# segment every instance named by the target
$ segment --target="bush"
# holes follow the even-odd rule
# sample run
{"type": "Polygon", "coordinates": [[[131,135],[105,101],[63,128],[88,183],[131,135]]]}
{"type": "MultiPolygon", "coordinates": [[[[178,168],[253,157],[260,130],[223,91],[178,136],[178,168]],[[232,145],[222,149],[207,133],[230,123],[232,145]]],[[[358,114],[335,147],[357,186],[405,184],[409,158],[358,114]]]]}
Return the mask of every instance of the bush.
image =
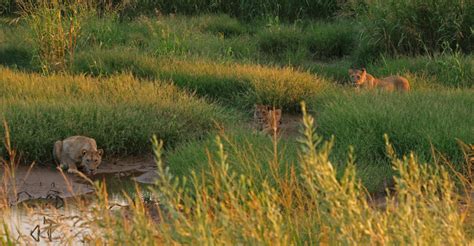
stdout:
{"type": "Polygon", "coordinates": [[[21,151],[24,161],[49,161],[54,141],[73,135],[85,135],[95,138],[100,146],[104,148],[107,154],[120,156],[142,154],[150,151],[150,139],[153,133],[165,139],[167,146],[173,146],[180,142],[204,136],[215,127],[214,121],[224,123],[231,118],[223,109],[205,102],[179,90],[174,86],[160,82],[140,82],[130,76],[122,75],[102,80],[93,79],[82,76],[54,76],[46,78],[36,75],[27,75],[0,68],[2,76],[0,80],[0,116],[10,124],[12,141],[15,148],[21,151]]]}

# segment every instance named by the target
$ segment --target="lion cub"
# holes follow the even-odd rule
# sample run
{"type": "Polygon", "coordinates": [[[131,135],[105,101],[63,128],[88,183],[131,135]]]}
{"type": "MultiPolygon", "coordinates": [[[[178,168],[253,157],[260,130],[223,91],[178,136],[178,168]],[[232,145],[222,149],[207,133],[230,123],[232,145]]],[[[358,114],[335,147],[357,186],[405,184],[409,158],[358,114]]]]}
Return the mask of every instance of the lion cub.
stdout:
{"type": "Polygon", "coordinates": [[[53,156],[56,161],[59,165],[67,167],[70,174],[77,170],[78,166],[83,168],[87,174],[95,174],[96,171],[101,162],[103,151],[102,149],[97,149],[96,141],[94,139],[83,136],[72,136],[61,141],[56,141],[54,145],[53,152],[53,156]]]}
{"type": "Polygon", "coordinates": [[[281,123],[281,119],[282,113],[281,109],[276,109],[273,107],[266,105],[255,104],[254,119],[255,122],[258,130],[267,133],[271,133],[278,132],[280,128],[281,123]]]}
{"type": "Polygon", "coordinates": [[[361,70],[353,69],[349,69],[349,75],[352,81],[357,87],[362,88],[370,89],[378,87],[388,91],[394,91],[395,89],[401,91],[410,91],[410,86],[408,81],[406,78],[399,76],[392,76],[381,79],[377,79],[370,74],[366,72],[365,67],[361,70]]]}

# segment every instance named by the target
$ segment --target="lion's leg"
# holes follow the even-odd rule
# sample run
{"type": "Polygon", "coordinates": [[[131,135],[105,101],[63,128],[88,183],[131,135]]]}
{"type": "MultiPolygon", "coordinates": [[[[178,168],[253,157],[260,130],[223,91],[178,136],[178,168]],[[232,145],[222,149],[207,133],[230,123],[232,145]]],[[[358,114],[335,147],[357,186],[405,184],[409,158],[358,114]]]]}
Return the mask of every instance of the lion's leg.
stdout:
{"type": "Polygon", "coordinates": [[[68,170],[67,169],[68,173],[73,173],[78,171],[77,167],[75,162],[71,160],[69,160],[68,162],[67,160],[68,170]]]}
{"type": "Polygon", "coordinates": [[[55,142],[53,150],[53,158],[57,165],[61,165],[62,164],[61,161],[62,143],[62,140],[61,142],[60,140],[55,142]]]}

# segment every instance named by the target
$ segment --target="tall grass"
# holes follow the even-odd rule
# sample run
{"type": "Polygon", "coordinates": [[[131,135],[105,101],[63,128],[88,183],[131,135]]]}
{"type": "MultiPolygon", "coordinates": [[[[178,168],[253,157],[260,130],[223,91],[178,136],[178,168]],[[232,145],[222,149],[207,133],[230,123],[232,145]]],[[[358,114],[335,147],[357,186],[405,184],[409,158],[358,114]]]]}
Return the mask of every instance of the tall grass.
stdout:
{"type": "Polygon", "coordinates": [[[51,160],[51,151],[54,141],[73,135],[85,135],[95,138],[100,146],[106,150],[106,154],[122,156],[149,153],[149,140],[153,133],[166,140],[167,145],[172,146],[182,141],[204,136],[213,129],[215,122],[223,123],[232,118],[222,108],[208,103],[180,90],[175,86],[160,81],[150,82],[141,82],[129,75],[119,75],[111,78],[99,80],[81,76],[51,76],[47,78],[36,75],[28,75],[5,69],[0,69],[2,76],[0,80],[0,117],[10,122],[12,141],[14,148],[20,150],[25,161],[35,160],[45,162],[51,160]]]}
{"type": "Polygon", "coordinates": [[[393,0],[388,1],[376,0],[369,2],[359,15],[362,31],[363,38],[361,43],[362,49],[371,50],[377,50],[391,54],[407,54],[412,55],[441,52],[446,48],[455,49],[459,49],[466,53],[472,52],[474,39],[472,28],[474,24],[474,6],[471,1],[457,0],[453,1],[443,0],[420,1],[418,0],[393,0]]]}
{"type": "Polygon", "coordinates": [[[1,0],[0,3],[0,15],[8,15],[12,13],[13,13],[14,9],[15,9],[16,5],[14,0],[1,0]]]}
{"type": "Polygon", "coordinates": [[[81,29],[84,19],[91,16],[92,8],[87,1],[83,2],[79,1],[65,2],[56,0],[52,1],[42,0],[38,1],[34,0],[22,0],[17,2],[22,10],[22,14],[27,21],[33,35],[36,52],[43,72],[65,71],[73,62],[78,39],[81,37],[81,29]]]}
{"type": "Polygon", "coordinates": [[[250,19],[272,17],[277,17],[284,20],[296,20],[302,18],[326,18],[335,16],[341,8],[344,1],[318,0],[313,1],[295,0],[291,1],[285,0],[268,1],[262,0],[251,1],[239,0],[222,1],[214,0],[188,0],[168,1],[160,0],[156,1],[142,0],[133,0],[124,12],[125,15],[135,15],[143,13],[153,13],[157,11],[164,13],[176,13],[188,15],[193,15],[203,13],[222,13],[243,19],[250,19]]]}
{"type": "MultiPolygon", "coordinates": [[[[443,52],[445,53],[429,56],[431,55],[412,57],[406,56],[394,57],[384,57],[374,62],[365,64],[364,66],[370,74],[378,78],[382,78],[393,75],[398,75],[407,77],[415,90],[423,89],[444,88],[472,88],[474,85],[474,55],[466,55],[459,52],[443,52]]],[[[316,74],[321,77],[329,79],[341,84],[350,83],[347,70],[352,67],[361,67],[362,65],[356,63],[350,59],[340,59],[329,62],[321,63],[323,62],[307,62],[304,66],[311,72],[316,74]]]]}
{"type": "MultiPolygon", "coordinates": [[[[193,15],[205,13],[222,13],[237,17],[241,19],[248,19],[272,17],[277,17],[284,20],[296,20],[302,18],[328,18],[336,16],[338,12],[342,7],[345,1],[319,0],[311,1],[297,0],[293,1],[285,0],[270,1],[260,0],[253,1],[237,0],[224,1],[214,0],[179,0],[175,1],[155,0],[134,0],[128,1],[120,0],[116,1],[104,0],[99,0],[95,5],[99,13],[110,12],[116,12],[123,17],[134,17],[145,14],[151,15],[165,13],[165,14],[174,13],[189,15],[193,15]]],[[[0,14],[13,14],[18,7],[14,1],[8,0],[2,0],[0,3],[1,10],[0,14]]]]}
{"type": "MultiPolygon", "coordinates": [[[[264,244],[270,242],[277,244],[323,243],[360,244],[379,244],[455,243],[465,240],[462,224],[462,216],[458,215],[457,197],[453,192],[454,186],[446,170],[438,165],[432,166],[417,163],[413,155],[399,159],[395,155],[392,146],[387,143],[387,152],[391,158],[394,170],[400,175],[395,178],[395,195],[388,196],[385,209],[379,210],[373,207],[367,202],[364,188],[356,178],[356,167],[351,157],[341,179],[336,179],[336,170],[329,160],[329,153],[333,142],[323,142],[315,134],[312,117],[304,116],[304,126],[299,163],[301,170],[301,176],[296,176],[294,168],[290,168],[286,174],[279,176],[277,171],[262,182],[257,182],[252,175],[245,175],[233,168],[228,161],[226,152],[220,138],[216,138],[217,154],[209,156],[209,167],[205,171],[194,173],[190,179],[191,188],[186,187],[186,180],[176,181],[158,160],[158,168],[161,179],[158,184],[161,204],[169,214],[159,227],[163,240],[167,243],[211,244],[220,243],[264,244]]],[[[157,156],[161,155],[159,144],[155,142],[157,156]]],[[[277,168],[277,165],[272,166],[273,158],[269,158],[271,168],[277,168]]]]}
{"type": "MultiPolygon", "coordinates": [[[[278,165],[278,174],[283,174],[297,162],[297,153],[298,145],[296,140],[292,139],[285,139],[278,142],[275,147],[272,143],[272,138],[264,134],[257,134],[253,131],[241,126],[240,127],[228,128],[224,129],[219,135],[222,143],[226,150],[229,167],[238,172],[247,176],[251,175],[260,183],[270,176],[275,174],[267,161],[275,157],[274,152],[274,146],[278,151],[278,162],[271,165],[278,165]]],[[[167,152],[166,159],[166,164],[169,168],[170,172],[179,177],[190,176],[192,172],[199,172],[209,166],[208,159],[210,153],[217,153],[218,147],[215,143],[215,134],[211,134],[202,140],[191,141],[177,147],[171,151],[167,152]]]]}
{"type": "Polygon", "coordinates": [[[357,25],[347,20],[342,20],[332,23],[316,23],[308,27],[307,36],[308,48],[312,57],[321,60],[326,60],[329,58],[341,58],[352,54],[353,48],[356,44],[357,29],[357,25]]]}

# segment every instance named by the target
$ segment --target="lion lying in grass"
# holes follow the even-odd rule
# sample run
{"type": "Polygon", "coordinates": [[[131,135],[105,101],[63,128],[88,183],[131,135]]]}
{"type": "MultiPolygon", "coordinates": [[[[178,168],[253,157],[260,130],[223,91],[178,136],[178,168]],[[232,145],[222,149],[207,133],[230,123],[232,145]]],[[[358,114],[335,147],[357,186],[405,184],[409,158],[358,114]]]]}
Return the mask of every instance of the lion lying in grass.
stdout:
{"type": "Polygon", "coordinates": [[[399,76],[392,76],[381,79],[378,79],[371,75],[372,74],[367,73],[365,67],[361,70],[355,69],[349,69],[349,75],[353,84],[359,88],[371,89],[375,88],[379,88],[388,91],[392,91],[396,90],[401,91],[410,91],[410,86],[408,81],[406,78],[399,76]]]}

